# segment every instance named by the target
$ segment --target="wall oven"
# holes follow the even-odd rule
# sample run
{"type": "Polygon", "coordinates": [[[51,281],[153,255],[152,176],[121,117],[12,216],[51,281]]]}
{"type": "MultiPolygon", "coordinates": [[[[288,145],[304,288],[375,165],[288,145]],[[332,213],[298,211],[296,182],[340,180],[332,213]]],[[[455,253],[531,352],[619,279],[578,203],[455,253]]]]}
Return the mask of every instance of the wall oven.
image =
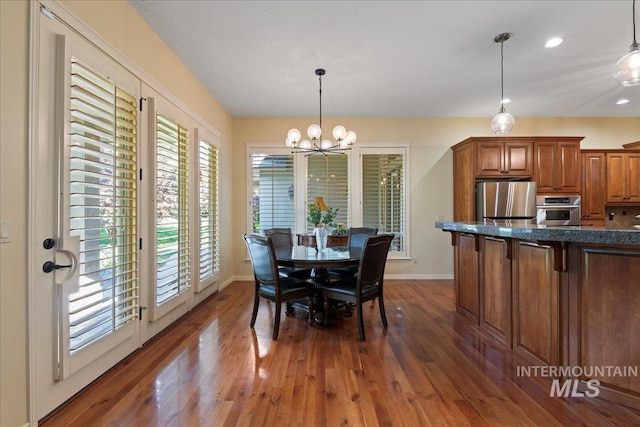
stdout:
{"type": "Polygon", "coordinates": [[[537,214],[536,220],[537,224],[552,226],[575,226],[580,225],[581,215],[581,201],[580,196],[576,195],[539,195],[536,196],[537,214]]]}

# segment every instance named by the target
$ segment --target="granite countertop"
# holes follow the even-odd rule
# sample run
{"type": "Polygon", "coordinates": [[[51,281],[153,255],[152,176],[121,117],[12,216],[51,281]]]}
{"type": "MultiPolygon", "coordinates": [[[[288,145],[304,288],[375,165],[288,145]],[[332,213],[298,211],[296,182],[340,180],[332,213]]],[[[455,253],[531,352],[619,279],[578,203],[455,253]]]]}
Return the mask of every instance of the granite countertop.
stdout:
{"type": "Polygon", "coordinates": [[[640,230],[629,228],[624,229],[620,228],[587,227],[573,226],[552,226],[538,225],[530,221],[522,220],[515,221],[458,222],[437,221],[435,227],[444,230],[511,238],[534,241],[558,241],[582,243],[609,244],[631,245],[640,246],[640,230]]]}

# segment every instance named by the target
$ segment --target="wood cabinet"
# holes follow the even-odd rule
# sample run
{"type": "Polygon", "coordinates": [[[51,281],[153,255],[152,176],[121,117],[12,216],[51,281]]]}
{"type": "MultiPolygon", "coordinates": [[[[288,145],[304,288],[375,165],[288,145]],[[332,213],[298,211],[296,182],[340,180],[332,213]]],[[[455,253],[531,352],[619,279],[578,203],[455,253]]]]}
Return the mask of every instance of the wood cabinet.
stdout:
{"type": "Polygon", "coordinates": [[[612,203],[640,203],[640,151],[635,150],[632,152],[606,152],[607,171],[606,173],[607,191],[607,202],[612,203]]]}
{"type": "Polygon", "coordinates": [[[606,157],[604,152],[597,152],[583,151],[581,155],[582,182],[581,205],[581,212],[582,220],[581,225],[588,226],[604,226],[606,194],[606,157]]]}
{"type": "Polygon", "coordinates": [[[514,249],[515,253],[513,280],[513,346],[514,350],[535,364],[557,366],[560,359],[559,305],[560,301],[560,274],[557,270],[561,256],[557,247],[526,241],[518,241],[514,249]]]}
{"type": "Polygon", "coordinates": [[[512,314],[511,309],[512,301],[512,269],[511,265],[512,249],[512,239],[487,236],[482,236],[480,243],[480,329],[510,348],[512,344],[512,314]]]}
{"type": "Polygon", "coordinates": [[[456,292],[456,308],[459,313],[470,319],[476,324],[478,324],[479,314],[479,292],[478,277],[479,273],[478,269],[479,253],[479,236],[474,234],[458,233],[452,233],[454,247],[454,266],[455,264],[454,284],[456,292]]]}
{"type": "Polygon", "coordinates": [[[517,140],[505,141],[503,137],[489,140],[485,140],[477,142],[476,166],[476,177],[530,177],[533,173],[532,153],[533,145],[531,140],[517,140]]]}
{"type": "MultiPolygon", "coordinates": [[[[538,176],[548,181],[549,193],[559,192],[576,194],[580,192],[580,176],[579,145],[583,137],[543,137],[471,137],[453,146],[454,196],[454,222],[476,221],[476,209],[475,188],[476,182],[502,179],[509,180],[517,179],[532,180],[538,176]],[[534,161],[534,145],[540,148],[540,160],[538,167],[534,161]],[[547,156],[558,161],[543,161],[547,156]],[[550,167],[549,172],[536,170],[550,167]]],[[[538,187],[538,193],[545,192],[538,187]]]]}
{"type": "MultiPolygon", "coordinates": [[[[585,243],[569,247],[568,301],[579,301],[579,304],[569,305],[567,320],[568,325],[567,334],[575,339],[569,341],[568,351],[565,364],[569,366],[615,366],[619,367],[636,366],[640,358],[640,318],[639,314],[640,289],[637,278],[640,277],[640,247],[601,247],[585,243]]],[[[600,396],[621,402],[629,406],[640,408],[640,379],[634,375],[625,376],[615,375],[597,375],[601,385],[600,396]],[[629,394],[621,393],[620,390],[627,390],[629,394]]],[[[581,377],[580,380],[589,380],[589,377],[581,377]]]]}
{"type": "Polygon", "coordinates": [[[580,162],[580,140],[583,138],[575,138],[560,138],[557,140],[536,140],[534,143],[534,179],[537,183],[537,192],[541,194],[556,193],[566,193],[579,194],[581,185],[580,162]]]}

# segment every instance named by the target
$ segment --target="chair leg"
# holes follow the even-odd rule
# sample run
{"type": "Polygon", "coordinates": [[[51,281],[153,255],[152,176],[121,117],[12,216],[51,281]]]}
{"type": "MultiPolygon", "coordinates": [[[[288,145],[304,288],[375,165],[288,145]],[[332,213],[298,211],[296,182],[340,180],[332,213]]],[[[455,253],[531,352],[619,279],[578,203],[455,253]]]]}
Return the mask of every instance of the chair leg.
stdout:
{"type": "Polygon", "coordinates": [[[329,298],[328,296],[324,296],[324,300],[323,307],[324,310],[323,315],[323,325],[326,326],[328,325],[329,302],[329,298]]]}
{"type": "Polygon", "coordinates": [[[314,306],[313,301],[314,297],[312,296],[311,295],[308,299],[309,318],[308,320],[310,324],[313,324],[314,322],[314,306]]]}
{"type": "Polygon", "coordinates": [[[273,340],[277,340],[279,331],[280,320],[281,308],[282,304],[275,303],[275,319],[274,323],[273,336],[272,335],[273,340]]]}
{"type": "Polygon", "coordinates": [[[359,332],[359,336],[361,341],[365,341],[365,335],[363,321],[363,317],[362,302],[360,301],[356,304],[358,306],[356,307],[357,313],[357,320],[359,332]]]}
{"type": "Polygon", "coordinates": [[[387,328],[388,326],[385,309],[384,305],[383,296],[384,295],[380,294],[378,300],[379,298],[379,303],[380,313],[382,321],[384,328],[387,328]]]}
{"type": "Polygon", "coordinates": [[[259,304],[259,300],[260,298],[256,290],[256,294],[254,300],[254,305],[251,319],[250,323],[250,327],[253,328],[255,324],[256,321],[259,304]]]}

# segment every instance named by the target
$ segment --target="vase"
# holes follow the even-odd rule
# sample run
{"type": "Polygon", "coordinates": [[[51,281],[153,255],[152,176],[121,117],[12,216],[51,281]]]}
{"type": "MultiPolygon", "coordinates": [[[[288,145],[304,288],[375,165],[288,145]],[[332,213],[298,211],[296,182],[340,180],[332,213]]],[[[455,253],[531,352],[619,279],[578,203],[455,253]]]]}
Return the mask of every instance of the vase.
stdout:
{"type": "Polygon", "coordinates": [[[324,226],[318,226],[314,228],[314,235],[316,239],[316,247],[319,252],[324,252],[327,246],[328,229],[324,226]]]}

